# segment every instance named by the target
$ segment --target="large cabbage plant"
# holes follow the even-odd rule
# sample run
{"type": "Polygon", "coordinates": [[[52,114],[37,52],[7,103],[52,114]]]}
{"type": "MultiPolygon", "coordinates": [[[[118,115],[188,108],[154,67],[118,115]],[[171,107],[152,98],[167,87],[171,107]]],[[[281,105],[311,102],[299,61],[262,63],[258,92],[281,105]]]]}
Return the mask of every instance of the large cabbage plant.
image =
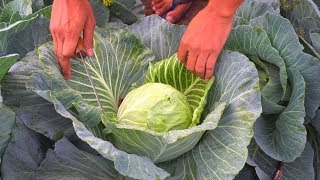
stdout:
{"type": "MultiPolygon", "coordinates": [[[[192,158],[198,165],[198,176],[211,178],[216,177],[234,176],[243,165],[246,159],[247,153],[246,147],[254,133],[252,129],[254,121],[261,114],[260,95],[258,85],[258,75],[252,63],[244,56],[235,52],[227,51],[223,53],[216,72],[216,83],[212,85],[213,80],[206,82],[188,71],[179,61],[175,54],[164,60],[156,60],[151,50],[146,47],[133,35],[125,30],[111,28],[106,30],[97,30],[95,34],[95,61],[86,60],[90,72],[95,85],[105,113],[99,110],[98,104],[83,65],[81,61],[73,61],[72,77],[70,81],[65,81],[59,72],[52,45],[48,44],[39,47],[37,56],[43,66],[43,70],[33,75],[27,86],[54,104],[57,112],[73,121],[73,125],[78,136],[87,143],[104,157],[114,162],[115,169],[125,176],[140,179],[163,179],[169,176],[168,170],[169,162],[174,163],[178,159],[192,158]],[[157,132],[140,126],[118,123],[112,120],[110,113],[118,113],[119,100],[124,99],[133,86],[140,86],[144,83],[161,83],[170,85],[186,96],[192,110],[192,122],[194,126],[184,129],[165,132],[157,132]],[[201,167],[211,168],[215,164],[225,164],[224,158],[231,158],[238,159],[233,163],[239,168],[224,167],[230,171],[230,175],[220,174],[218,168],[213,175],[210,170],[201,167]],[[213,156],[220,152],[219,157],[213,156]],[[209,101],[205,107],[208,97],[209,101]]],[[[150,18],[169,27],[174,27],[155,17],[150,18]]],[[[176,168],[184,164],[176,163],[176,168]]],[[[163,89],[157,89],[160,93],[163,89]]],[[[190,173],[187,169],[185,173],[190,173]]]]}

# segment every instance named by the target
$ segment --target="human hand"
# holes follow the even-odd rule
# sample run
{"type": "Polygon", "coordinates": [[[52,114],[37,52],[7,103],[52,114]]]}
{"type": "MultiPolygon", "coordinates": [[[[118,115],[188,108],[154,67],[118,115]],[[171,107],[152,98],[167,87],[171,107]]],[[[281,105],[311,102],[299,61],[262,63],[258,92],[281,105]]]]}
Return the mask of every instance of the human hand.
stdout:
{"type": "Polygon", "coordinates": [[[93,56],[93,36],[95,25],[96,24],[95,19],[92,8],[88,0],[54,0],[52,8],[52,11],[50,23],[50,30],[53,38],[54,48],[60,66],[63,74],[66,79],[71,79],[71,65],[70,58],[75,56],[75,50],[79,40],[81,33],[83,32],[84,47],[88,56],[93,56]]]}
{"type": "Polygon", "coordinates": [[[232,27],[233,19],[233,15],[229,16],[225,16],[217,15],[211,8],[206,7],[195,16],[188,26],[188,27],[181,40],[180,45],[178,52],[178,59],[186,66],[188,70],[194,73],[207,81],[213,76],[215,65],[218,57],[227,39],[232,27]]]}
{"type": "Polygon", "coordinates": [[[178,57],[181,62],[184,63],[188,70],[196,74],[207,81],[213,76],[214,70],[215,65],[218,57],[227,39],[232,27],[233,17],[224,17],[214,14],[209,8],[205,8],[197,14],[194,18],[190,23],[185,33],[182,38],[178,52],[178,57]]]}

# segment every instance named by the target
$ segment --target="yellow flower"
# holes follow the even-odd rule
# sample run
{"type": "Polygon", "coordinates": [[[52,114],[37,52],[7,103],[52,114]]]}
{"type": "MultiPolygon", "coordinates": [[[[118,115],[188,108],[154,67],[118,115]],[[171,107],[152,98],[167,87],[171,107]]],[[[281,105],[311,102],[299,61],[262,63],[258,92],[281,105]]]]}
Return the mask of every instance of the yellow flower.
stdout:
{"type": "Polygon", "coordinates": [[[103,4],[106,6],[110,6],[113,0],[102,0],[103,4]]]}

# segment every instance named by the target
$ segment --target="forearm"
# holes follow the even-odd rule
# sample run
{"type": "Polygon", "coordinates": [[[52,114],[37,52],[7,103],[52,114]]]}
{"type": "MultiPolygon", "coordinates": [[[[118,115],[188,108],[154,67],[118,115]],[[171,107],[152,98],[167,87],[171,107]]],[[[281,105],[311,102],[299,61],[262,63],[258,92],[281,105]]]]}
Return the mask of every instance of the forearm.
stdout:
{"type": "Polygon", "coordinates": [[[207,6],[209,9],[217,15],[228,18],[229,17],[233,17],[233,16],[238,8],[244,1],[245,0],[209,0],[209,2],[207,6]]]}

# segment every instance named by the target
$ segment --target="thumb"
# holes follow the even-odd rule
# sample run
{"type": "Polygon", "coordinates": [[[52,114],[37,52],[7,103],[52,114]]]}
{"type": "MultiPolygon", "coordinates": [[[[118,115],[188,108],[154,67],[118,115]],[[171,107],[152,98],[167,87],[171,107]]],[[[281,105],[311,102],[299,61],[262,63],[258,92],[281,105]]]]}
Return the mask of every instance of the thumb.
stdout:
{"type": "Polygon", "coordinates": [[[92,51],[93,45],[93,37],[95,25],[96,24],[95,19],[94,17],[89,17],[85,25],[84,30],[83,37],[84,41],[84,45],[86,49],[87,53],[88,56],[92,57],[93,55],[93,49],[92,51]]]}

